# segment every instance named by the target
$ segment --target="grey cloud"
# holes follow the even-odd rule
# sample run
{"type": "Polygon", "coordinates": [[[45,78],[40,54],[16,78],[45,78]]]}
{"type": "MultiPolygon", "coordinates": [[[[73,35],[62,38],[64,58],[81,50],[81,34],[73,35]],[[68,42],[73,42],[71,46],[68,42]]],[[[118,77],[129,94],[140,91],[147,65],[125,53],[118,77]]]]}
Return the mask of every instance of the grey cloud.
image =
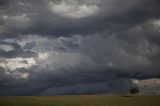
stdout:
{"type": "Polygon", "coordinates": [[[2,6],[7,5],[7,1],[9,0],[1,0],[0,3],[0,8],[2,8],[2,6]]]}
{"type": "Polygon", "coordinates": [[[26,58],[33,57],[37,57],[38,56],[37,53],[30,51],[17,50],[13,50],[13,51],[6,52],[2,51],[0,51],[0,55],[1,57],[10,58],[21,57],[26,58]]]}
{"type": "MultiPolygon", "coordinates": [[[[38,38],[33,35],[30,42],[34,42],[34,46],[32,49],[36,51],[47,52],[51,52],[48,58],[36,66],[31,67],[31,69],[23,70],[29,72],[30,76],[25,80],[18,79],[14,84],[8,84],[8,86],[1,86],[5,88],[4,92],[9,86],[11,87],[10,92],[0,94],[7,95],[48,95],[50,91],[53,94],[67,94],[71,93],[75,94],[84,93],[95,93],[110,92],[114,93],[127,92],[131,87],[136,86],[132,81],[132,79],[146,79],[155,78],[155,77],[159,78],[159,73],[157,69],[153,70],[156,66],[150,64],[151,60],[148,60],[146,56],[147,64],[145,59],[141,61],[141,53],[136,51],[136,53],[132,52],[125,47],[124,44],[129,46],[130,49],[132,46],[138,47],[138,43],[134,43],[135,45],[129,43],[125,44],[126,38],[119,39],[119,36],[111,36],[107,38],[102,36],[96,35],[89,36],[83,37],[85,36],[76,35],[70,38],[66,37],[49,39],[43,38],[43,41],[39,36],[38,38]],[[104,84],[97,84],[101,86],[90,91],[87,91],[90,89],[91,83],[96,85],[96,83],[106,82],[106,84],[112,84],[108,87],[104,84]],[[120,79],[126,79],[124,85],[125,89],[123,89],[116,83],[124,83],[118,80],[120,79]],[[30,88],[26,88],[24,84],[31,84],[30,88]],[[79,89],[76,90],[77,86],[84,89],[81,90],[79,89]],[[61,48],[65,48],[65,50],[59,50],[59,46],[61,48]],[[72,45],[76,44],[76,49],[72,45]],[[75,57],[80,55],[80,58],[75,57]],[[12,87],[16,87],[13,90],[12,87]],[[75,92],[70,92],[73,90],[75,92]],[[56,91],[59,93],[55,93],[56,91]]],[[[5,78],[2,82],[6,85],[6,82],[4,82],[5,78]]],[[[21,71],[21,69],[18,70],[21,71]]]]}
{"type": "Polygon", "coordinates": [[[121,47],[127,52],[130,54],[139,56],[147,61],[151,62],[149,64],[146,69],[148,68],[150,71],[152,67],[153,69],[151,70],[159,70],[159,66],[160,62],[159,59],[160,46],[158,40],[160,39],[159,32],[159,24],[154,24],[159,22],[160,21],[155,21],[151,22],[148,22],[144,24],[139,25],[129,29],[129,30],[123,32],[119,34],[117,38],[119,39],[121,43],[121,47]]]}
{"type": "Polygon", "coordinates": [[[96,16],[83,18],[81,19],[72,19],[64,17],[62,17],[50,11],[48,5],[49,1],[45,1],[41,0],[39,2],[31,1],[23,1],[19,0],[15,2],[11,1],[13,2],[11,6],[6,7],[5,11],[1,11],[2,14],[8,16],[8,18],[4,19],[3,20],[2,29],[4,29],[1,34],[4,37],[9,36],[13,36],[29,34],[38,34],[43,36],[47,36],[48,35],[56,37],[63,36],[68,36],[74,34],[80,34],[85,35],[87,34],[99,32],[107,30],[110,33],[112,33],[123,30],[134,25],[145,22],[147,20],[155,18],[159,18],[159,1],[155,0],[150,0],[134,1],[131,5],[130,1],[126,0],[116,1],[117,0],[111,1],[106,1],[100,0],[99,3],[98,3],[94,1],[77,1],[81,4],[77,4],[79,5],[87,3],[94,4],[98,6],[99,8],[98,14],[96,16]],[[16,20],[16,18],[20,18],[20,21],[16,20]],[[23,7],[21,6],[23,3],[23,7]],[[25,13],[25,17],[23,17],[24,15],[25,13]],[[8,14],[13,13],[10,15],[8,14]],[[14,23],[11,22],[14,21],[14,23]]]}
{"type": "Polygon", "coordinates": [[[73,94],[71,95],[76,94],[92,94],[109,93],[111,92],[116,94],[117,93],[128,93],[128,92],[130,88],[130,87],[134,87],[135,86],[130,79],[118,79],[118,81],[116,80],[112,80],[105,82],[96,83],[80,84],[73,85],[67,86],[58,87],[54,86],[50,88],[45,90],[39,94],[38,95],[56,95],[73,94]],[[125,86],[122,86],[123,85],[125,86]]]}
{"type": "Polygon", "coordinates": [[[29,80],[22,80],[16,79],[18,80],[13,79],[10,77],[8,77],[9,79],[14,80],[14,83],[5,82],[3,81],[7,79],[5,78],[4,78],[1,84],[1,88],[3,91],[2,93],[1,91],[1,95],[48,95],[67,94],[91,94],[104,93],[104,92],[108,93],[112,92],[113,93],[128,93],[129,89],[132,87],[136,86],[132,81],[131,79],[123,78],[118,77],[109,73],[108,72],[109,75],[106,74],[106,72],[103,72],[97,73],[95,69],[95,72],[89,72],[86,70],[78,70],[78,68],[76,72],[73,72],[74,68],[72,71],[71,69],[67,70],[63,70],[61,69],[59,73],[53,73],[54,70],[49,70],[46,72],[41,72],[37,73],[31,72],[32,74],[32,76],[30,76],[29,80]],[[24,86],[27,84],[29,84],[32,86],[28,87],[24,86]],[[6,92],[8,89],[10,91],[6,92]],[[6,93],[3,93],[5,90],[6,93]],[[2,85],[5,84],[6,86],[2,85]],[[120,85],[124,84],[123,85],[123,86],[120,85]],[[14,89],[12,88],[13,86],[14,88],[14,89]]]}
{"type": "Polygon", "coordinates": [[[34,52],[29,50],[23,50],[20,45],[19,45],[15,43],[0,42],[0,44],[3,44],[11,46],[15,49],[14,50],[8,51],[6,51],[0,50],[0,57],[10,58],[21,57],[27,58],[30,57],[37,57],[38,56],[37,53],[34,52]]]}
{"type": "Polygon", "coordinates": [[[20,45],[19,45],[16,43],[8,43],[4,41],[0,41],[0,44],[3,45],[3,44],[11,46],[15,49],[20,49],[21,48],[20,45]]]}
{"type": "MultiPolygon", "coordinates": [[[[37,65],[32,66],[28,69],[22,68],[17,68],[14,72],[27,72],[30,76],[25,79],[16,79],[14,76],[5,74],[4,68],[0,68],[0,91],[0,95],[41,95],[72,94],[91,94],[108,92],[106,93],[119,93],[121,92],[126,93],[132,87],[137,85],[131,80],[136,79],[145,79],[160,78],[159,69],[160,60],[159,56],[160,50],[159,36],[160,22],[159,24],[159,0],[136,0],[132,1],[126,0],[86,0],[78,1],[75,7],[83,5],[96,5],[98,9],[94,15],[84,17],[76,17],[72,14],[66,15],[55,13],[48,7],[49,0],[41,0],[37,1],[29,0],[17,0],[15,1],[9,1],[1,5],[0,14],[1,12],[0,37],[0,44],[10,45],[15,49],[7,52],[2,50],[0,52],[0,56],[5,58],[24,57],[22,58],[36,57],[37,65]],[[14,39],[14,43],[10,43],[4,42],[7,38],[14,39]],[[38,55],[39,54],[43,56],[39,59],[38,55]],[[26,87],[27,84],[31,85],[26,87]]],[[[21,61],[21,63],[27,64],[27,61],[21,61]]],[[[60,4],[63,1],[59,1],[60,4]]],[[[79,13],[75,12],[73,13],[77,14],[79,13]]]]}
{"type": "Polygon", "coordinates": [[[11,58],[20,57],[27,58],[32,57],[36,57],[39,55],[37,53],[30,51],[29,50],[25,51],[21,49],[14,49],[16,50],[8,51],[9,52],[4,51],[0,51],[0,57],[11,58]]]}

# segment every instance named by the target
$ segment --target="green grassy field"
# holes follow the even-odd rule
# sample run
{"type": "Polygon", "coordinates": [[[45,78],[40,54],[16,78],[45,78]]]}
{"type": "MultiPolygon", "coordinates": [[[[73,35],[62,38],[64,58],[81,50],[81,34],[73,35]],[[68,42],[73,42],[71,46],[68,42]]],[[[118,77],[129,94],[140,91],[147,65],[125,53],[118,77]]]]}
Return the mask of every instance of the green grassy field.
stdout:
{"type": "Polygon", "coordinates": [[[118,96],[100,95],[78,95],[76,96],[18,96],[10,96],[0,97],[0,106],[160,106],[160,96],[118,96]]]}

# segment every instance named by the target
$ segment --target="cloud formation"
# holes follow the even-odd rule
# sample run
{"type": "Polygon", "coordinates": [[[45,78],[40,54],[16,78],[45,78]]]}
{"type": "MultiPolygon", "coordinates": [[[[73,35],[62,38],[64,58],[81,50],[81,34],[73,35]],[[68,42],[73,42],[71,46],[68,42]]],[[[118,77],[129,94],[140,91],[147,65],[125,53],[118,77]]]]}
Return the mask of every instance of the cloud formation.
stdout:
{"type": "Polygon", "coordinates": [[[9,0],[5,5],[1,6],[2,8],[0,12],[1,14],[1,23],[2,23],[0,32],[2,36],[6,36],[11,37],[19,35],[34,34],[38,34],[44,36],[50,35],[55,37],[64,36],[70,36],[73,34],[79,34],[86,35],[87,33],[92,34],[98,32],[106,31],[112,33],[116,31],[120,31],[124,29],[151,19],[155,19],[159,17],[159,1],[155,0],[151,1],[152,0],[141,0],[143,1],[136,0],[132,2],[128,0],[119,0],[121,1],[113,0],[106,0],[108,1],[101,0],[97,1],[93,0],[86,0],[88,1],[80,0],[62,0],[58,1],[54,0],[41,0],[37,2],[31,0],[25,1],[20,0],[12,1],[9,0]],[[64,8],[57,9],[59,6],[64,8]]]}
{"type": "Polygon", "coordinates": [[[80,5],[78,1],[68,0],[64,1],[59,2],[61,3],[57,3],[57,4],[50,1],[48,5],[49,5],[49,7],[53,13],[55,13],[61,16],[67,17],[70,18],[84,18],[90,16],[94,14],[96,14],[96,13],[98,10],[98,6],[96,5],[92,5],[82,4],[80,5]]]}
{"type": "Polygon", "coordinates": [[[160,59],[160,42],[159,44],[160,36],[160,17],[159,10],[160,4],[159,0],[135,0],[131,2],[130,0],[51,0],[41,0],[37,1],[29,0],[2,0],[0,7],[0,95],[47,95],[70,94],[86,94],[109,93],[128,93],[132,87],[139,86],[141,94],[152,94],[156,87],[156,94],[160,94],[159,81],[160,75],[159,71],[160,59]],[[149,85],[149,88],[144,87],[149,85]],[[31,85],[28,87],[25,85],[31,85]]]}

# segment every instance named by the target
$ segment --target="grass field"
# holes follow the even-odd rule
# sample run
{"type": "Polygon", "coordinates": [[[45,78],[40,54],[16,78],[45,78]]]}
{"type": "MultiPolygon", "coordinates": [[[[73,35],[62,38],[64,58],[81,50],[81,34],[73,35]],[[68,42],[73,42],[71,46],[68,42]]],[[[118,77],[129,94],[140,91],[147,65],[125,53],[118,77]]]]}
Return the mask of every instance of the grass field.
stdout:
{"type": "Polygon", "coordinates": [[[160,106],[160,96],[118,96],[100,95],[78,95],[76,96],[18,96],[10,96],[0,97],[0,106],[160,106]]]}

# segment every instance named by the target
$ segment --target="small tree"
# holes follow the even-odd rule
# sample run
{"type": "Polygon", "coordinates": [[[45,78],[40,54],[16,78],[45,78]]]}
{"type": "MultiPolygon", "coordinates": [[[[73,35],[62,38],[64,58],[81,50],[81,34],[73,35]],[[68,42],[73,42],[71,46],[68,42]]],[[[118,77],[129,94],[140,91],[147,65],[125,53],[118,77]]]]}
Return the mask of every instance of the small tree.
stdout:
{"type": "Polygon", "coordinates": [[[139,91],[138,87],[136,87],[131,89],[130,90],[130,94],[135,94],[139,93],[139,91]]]}

